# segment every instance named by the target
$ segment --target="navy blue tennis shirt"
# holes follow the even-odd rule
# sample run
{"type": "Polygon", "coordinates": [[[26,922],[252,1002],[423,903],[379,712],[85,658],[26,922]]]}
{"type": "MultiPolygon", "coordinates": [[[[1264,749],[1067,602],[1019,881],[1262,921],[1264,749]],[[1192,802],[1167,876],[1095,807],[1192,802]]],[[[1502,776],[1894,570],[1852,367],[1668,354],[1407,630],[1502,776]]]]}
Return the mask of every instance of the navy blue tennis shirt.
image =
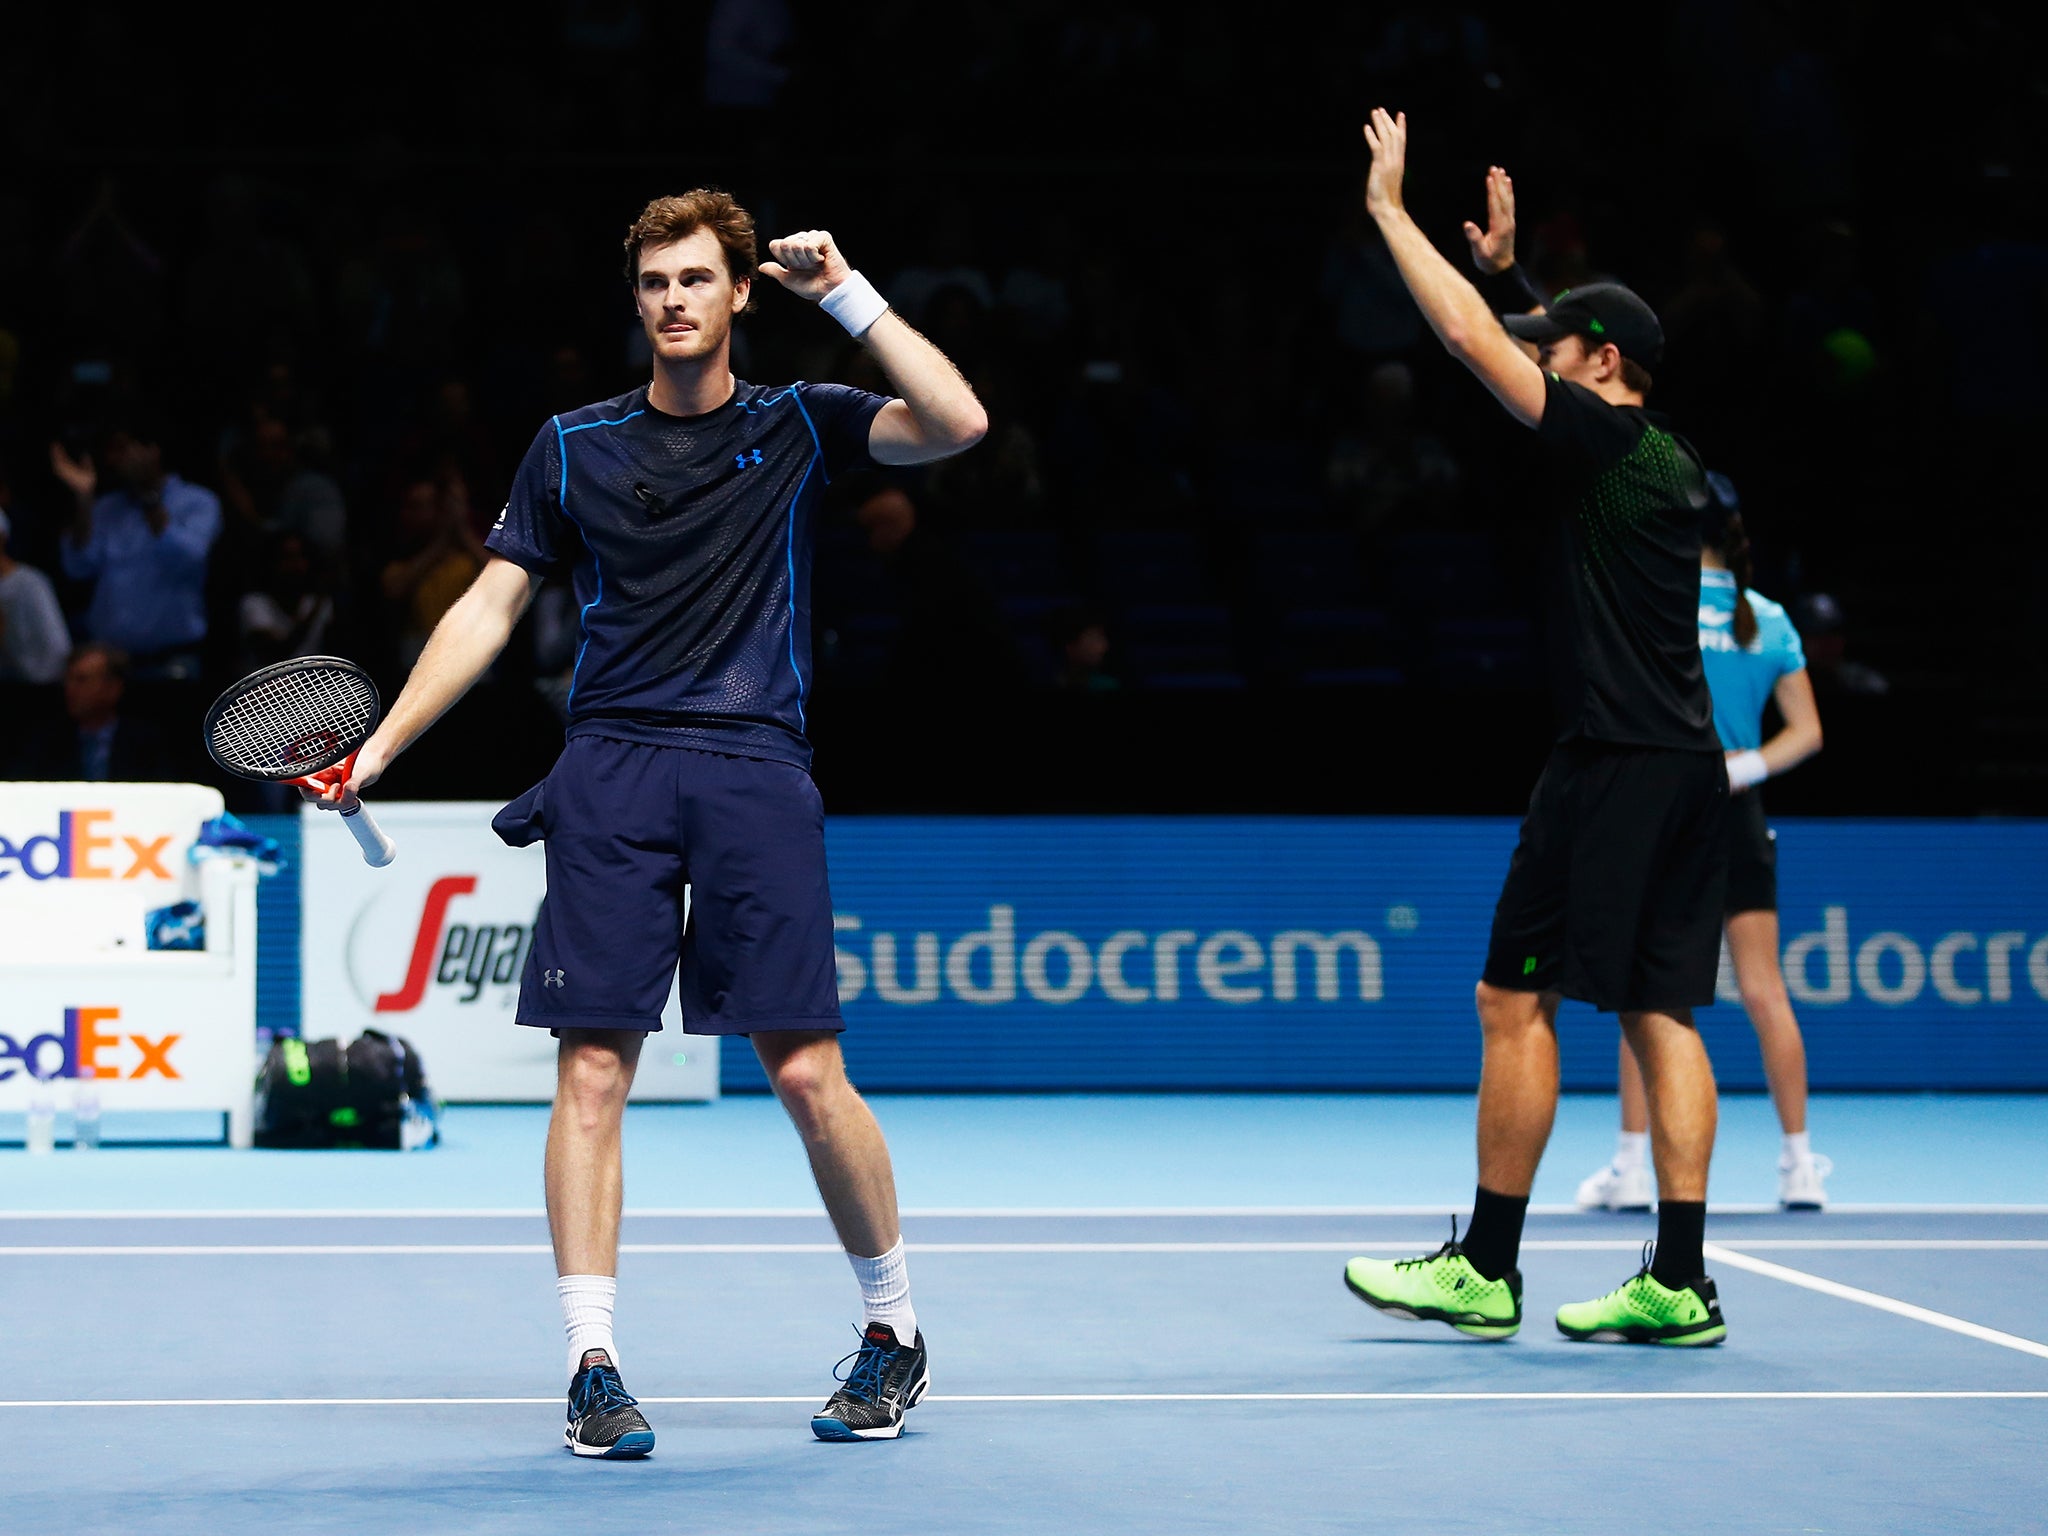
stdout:
{"type": "Polygon", "coordinates": [[[570,691],[568,735],[605,737],[811,765],[804,710],[810,679],[810,577],[817,508],[827,482],[841,472],[870,464],[868,430],[887,398],[842,385],[800,383],[776,390],[737,381],[729,402],[701,416],[673,417],[650,406],[648,387],[550,419],[528,450],[486,547],[537,575],[571,573],[582,633],[570,691]]]}

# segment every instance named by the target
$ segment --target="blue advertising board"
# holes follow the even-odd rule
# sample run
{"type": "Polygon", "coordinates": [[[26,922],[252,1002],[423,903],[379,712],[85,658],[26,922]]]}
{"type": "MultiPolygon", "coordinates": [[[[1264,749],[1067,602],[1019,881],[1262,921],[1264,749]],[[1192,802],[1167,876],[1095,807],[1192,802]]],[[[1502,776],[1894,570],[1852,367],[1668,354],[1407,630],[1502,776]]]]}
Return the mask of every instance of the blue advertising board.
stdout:
{"type": "MultiPolygon", "coordinates": [[[[855,1081],[874,1090],[1471,1088],[1480,1062],[1472,991],[1516,828],[1512,819],[1338,818],[844,818],[828,824],[847,1053],[855,1081]]],[[[1790,820],[1780,826],[1781,935],[1788,985],[1804,1028],[1815,1087],[2014,1088],[2048,1086],[2048,824],[1790,820]]],[[[1611,1020],[1569,1004],[1560,1024],[1567,1087],[1612,1086],[1617,1032],[1611,1020]]],[[[1724,975],[1724,1001],[1699,1016],[1724,1087],[1761,1087],[1761,1063],[1745,1017],[1724,975]]],[[[741,1051],[727,1052],[728,1089],[757,1087],[759,1072],[741,1051]]]]}

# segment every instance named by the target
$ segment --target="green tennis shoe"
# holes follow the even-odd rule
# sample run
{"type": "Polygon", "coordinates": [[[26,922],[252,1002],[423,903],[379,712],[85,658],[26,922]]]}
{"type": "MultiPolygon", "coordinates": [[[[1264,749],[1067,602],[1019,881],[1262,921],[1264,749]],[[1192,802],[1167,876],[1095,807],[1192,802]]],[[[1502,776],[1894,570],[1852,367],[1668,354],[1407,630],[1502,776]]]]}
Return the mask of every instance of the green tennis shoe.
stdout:
{"type": "Polygon", "coordinates": [[[1728,1336],[1714,1282],[1705,1276],[1680,1289],[1667,1288],[1649,1273],[1647,1247],[1642,1269],[1620,1287],[1595,1300],[1561,1306],[1556,1313],[1557,1328],[1570,1339],[1593,1342],[1646,1343],[1685,1347],[1711,1346],[1721,1343],[1728,1336]]]}
{"type": "Polygon", "coordinates": [[[1452,1239],[1431,1255],[1397,1260],[1354,1257],[1345,1268],[1345,1284],[1352,1293],[1381,1312],[1405,1319],[1443,1322],[1463,1333],[1479,1338],[1504,1339],[1519,1331],[1522,1315],[1522,1281],[1518,1270],[1498,1280],[1488,1280],[1473,1267],[1457,1243],[1455,1220],[1452,1239]]]}

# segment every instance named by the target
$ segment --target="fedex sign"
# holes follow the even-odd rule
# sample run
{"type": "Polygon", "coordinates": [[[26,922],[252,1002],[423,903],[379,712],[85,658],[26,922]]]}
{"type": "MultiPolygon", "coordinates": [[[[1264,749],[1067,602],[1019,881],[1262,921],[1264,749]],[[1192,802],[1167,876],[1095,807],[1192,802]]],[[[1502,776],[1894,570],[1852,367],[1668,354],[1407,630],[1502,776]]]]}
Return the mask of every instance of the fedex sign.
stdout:
{"type": "Polygon", "coordinates": [[[61,1028],[22,1039],[0,1032],[0,1082],[22,1074],[39,1079],[141,1079],[155,1076],[174,1081],[181,1075],[170,1057],[183,1036],[175,1032],[153,1037],[124,1031],[121,1027],[122,1010],[118,1007],[65,1007],[61,1028]]]}
{"type": "Polygon", "coordinates": [[[116,833],[111,826],[117,812],[107,808],[60,809],[55,830],[17,837],[0,831],[0,882],[22,877],[37,883],[53,879],[101,881],[155,879],[168,882],[175,879],[166,854],[176,834],[167,833],[152,838],[116,833]]]}

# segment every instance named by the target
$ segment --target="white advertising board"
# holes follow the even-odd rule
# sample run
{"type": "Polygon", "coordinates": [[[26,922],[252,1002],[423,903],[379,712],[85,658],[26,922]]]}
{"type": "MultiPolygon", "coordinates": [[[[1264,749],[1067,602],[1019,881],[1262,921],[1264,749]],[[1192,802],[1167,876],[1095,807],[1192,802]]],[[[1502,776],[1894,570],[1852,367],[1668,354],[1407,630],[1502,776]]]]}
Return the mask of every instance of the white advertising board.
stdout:
{"type": "Polygon", "coordinates": [[[185,856],[203,821],[221,812],[220,793],[200,785],[0,782],[0,1110],[25,1109],[38,1079],[48,1081],[58,1107],[68,1107],[65,1095],[91,1082],[106,1109],[218,1109],[228,1113],[231,1143],[249,1145],[251,1090],[255,1071],[256,869],[250,862],[220,857],[194,869],[185,856]],[[145,913],[189,896],[202,902],[205,951],[150,951],[146,945],[145,913]]]}
{"type": "MultiPolygon", "coordinates": [[[[335,814],[303,808],[302,905],[303,1035],[350,1039],[367,1026],[402,1036],[418,1048],[436,1093],[451,1101],[547,1102],[554,1096],[556,1043],[548,1031],[515,1024],[520,977],[546,882],[542,846],[510,849],[489,828],[498,802],[378,802],[373,811],[398,848],[392,865],[371,869],[335,814]]],[[[716,1037],[685,1035],[673,986],[660,1033],[650,1036],[632,1092],[635,1101],[703,1101],[717,1098],[720,1044],[716,1037]]]]}

